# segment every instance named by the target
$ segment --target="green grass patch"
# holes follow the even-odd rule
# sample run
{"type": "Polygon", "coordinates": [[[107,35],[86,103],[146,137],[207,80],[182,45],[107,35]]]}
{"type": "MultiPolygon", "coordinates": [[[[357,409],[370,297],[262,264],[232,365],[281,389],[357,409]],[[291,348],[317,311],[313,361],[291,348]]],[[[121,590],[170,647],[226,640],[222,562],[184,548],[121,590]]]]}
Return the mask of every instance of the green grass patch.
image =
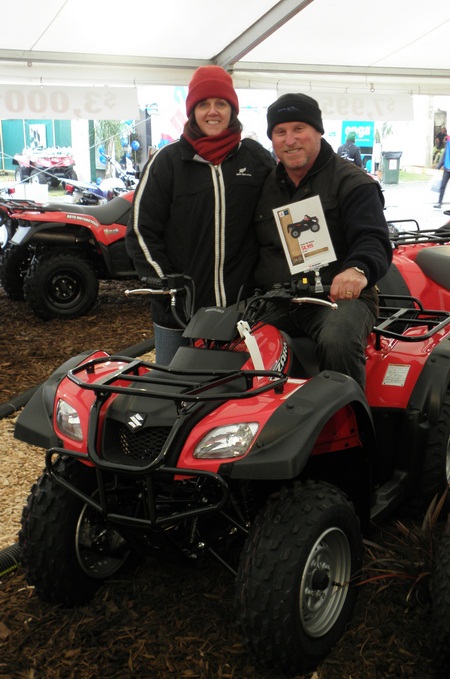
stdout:
{"type": "Polygon", "coordinates": [[[399,173],[399,182],[415,182],[420,181],[427,182],[431,180],[431,176],[424,173],[420,173],[408,172],[400,170],[399,173]]]}

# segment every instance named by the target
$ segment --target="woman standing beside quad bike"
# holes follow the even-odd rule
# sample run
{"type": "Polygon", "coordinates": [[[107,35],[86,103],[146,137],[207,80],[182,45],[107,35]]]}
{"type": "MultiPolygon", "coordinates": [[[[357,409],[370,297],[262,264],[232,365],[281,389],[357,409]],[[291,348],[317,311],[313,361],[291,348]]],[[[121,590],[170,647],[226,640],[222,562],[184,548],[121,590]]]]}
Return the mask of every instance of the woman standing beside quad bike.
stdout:
{"type": "MultiPolygon", "coordinates": [[[[140,278],[156,278],[179,272],[192,277],[196,290],[196,307],[215,305],[225,307],[236,302],[241,287],[247,284],[257,256],[257,246],[252,226],[254,211],[264,180],[274,165],[272,155],[253,139],[241,139],[242,126],[238,118],[239,103],[230,75],[222,68],[215,65],[197,68],[190,82],[186,103],[187,122],[180,140],[164,147],[153,156],[144,168],[133,202],[126,240],[128,252],[140,278]]],[[[167,364],[183,340],[166,303],[155,299],[151,302],[157,363],[167,364]]]]}

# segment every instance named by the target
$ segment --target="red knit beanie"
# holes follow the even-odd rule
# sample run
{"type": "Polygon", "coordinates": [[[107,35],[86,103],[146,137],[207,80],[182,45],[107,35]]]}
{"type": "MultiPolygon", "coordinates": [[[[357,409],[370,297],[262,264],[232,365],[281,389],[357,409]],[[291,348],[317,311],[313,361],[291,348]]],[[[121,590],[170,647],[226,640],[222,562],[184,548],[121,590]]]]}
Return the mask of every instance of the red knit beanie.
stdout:
{"type": "Polygon", "coordinates": [[[210,65],[200,67],[195,71],[189,84],[188,93],[186,100],[186,110],[188,117],[198,102],[212,97],[223,99],[227,101],[238,114],[239,112],[239,105],[238,98],[233,86],[232,78],[221,66],[210,65]]]}

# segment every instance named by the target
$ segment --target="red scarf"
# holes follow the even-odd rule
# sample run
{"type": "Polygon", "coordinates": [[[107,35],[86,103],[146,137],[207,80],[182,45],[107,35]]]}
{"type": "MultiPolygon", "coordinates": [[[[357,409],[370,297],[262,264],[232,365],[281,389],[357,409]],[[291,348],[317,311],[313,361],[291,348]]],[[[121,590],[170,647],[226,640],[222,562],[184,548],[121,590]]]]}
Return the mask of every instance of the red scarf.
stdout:
{"type": "Polygon", "coordinates": [[[202,158],[216,165],[220,164],[238,144],[241,138],[240,132],[232,132],[228,128],[218,135],[206,136],[196,139],[192,139],[184,132],[184,136],[202,158]]]}

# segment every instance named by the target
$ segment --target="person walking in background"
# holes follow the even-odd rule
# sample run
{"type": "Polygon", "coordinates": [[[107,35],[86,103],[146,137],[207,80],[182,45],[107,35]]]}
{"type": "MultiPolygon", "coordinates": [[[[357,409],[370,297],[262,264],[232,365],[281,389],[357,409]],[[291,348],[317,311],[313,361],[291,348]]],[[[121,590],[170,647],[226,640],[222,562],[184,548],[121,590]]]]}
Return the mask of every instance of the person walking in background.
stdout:
{"type": "Polygon", "coordinates": [[[356,138],[356,132],[349,132],[346,138],[346,142],[338,148],[337,155],[346,159],[354,163],[357,167],[362,167],[362,160],[361,153],[359,147],[355,144],[356,138]]]}
{"type": "Polygon", "coordinates": [[[353,377],[361,387],[365,387],[365,350],[367,338],[377,318],[378,308],[377,281],[386,274],[392,259],[392,247],[383,208],[384,200],[380,185],[369,175],[337,155],[325,139],[321,112],[316,100],[304,94],[285,94],[270,105],[267,112],[268,134],[279,162],[266,180],[256,211],[256,228],[260,249],[259,259],[255,271],[255,283],[266,292],[277,283],[284,284],[292,278],[272,210],[317,195],[320,199],[337,260],[319,270],[324,285],[330,285],[330,298],[338,303],[338,310],[312,305],[300,306],[293,312],[274,312],[273,323],[293,336],[306,335],[316,340],[321,368],[335,370],[353,377]]]}
{"type": "MultiPolygon", "coordinates": [[[[140,278],[161,277],[174,273],[190,276],[195,284],[195,309],[205,306],[225,307],[236,302],[243,286],[248,284],[257,256],[257,247],[253,225],[254,211],[265,179],[275,164],[271,154],[257,141],[247,138],[241,140],[242,126],[238,118],[239,102],[230,75],[220,66],[202,66],[195,71],[189,84],[186,102],[187,121],[180,139],[160,149],[146,164],[134,196],[126,238],[126,247],[140,278]]],[[[186,343],[170,311],[170,303],[159,299],[151,302],[155,339],[156,363],[168,364],[179,346],[186,343]]]]}
{"type": "Polygon", "coordinates": [[[437,166],[441,158],[443,152],[444,146],[443,144],[442,146],[438,137],[436,137],[435,140],[435,144],[432,153],[432,166],[435,167],[437,166]]]}
{"type": "Polygon", "coordinates": [[[436,137],[439,141],[440,148],[443,149],[447,138],[447,130],[445,126],[441,126],[440,130],[436,135],[436,137]]]}
{"type": "Polygon", "coordinates": [[[450,178],[450,142],[449,144],[450,137],[447,136],[443,153],[439,162],[437,166],[437,170],[443,168],[443,173],[440,186],[439,193],[438,203],[433,207],[440,209],[442,206],[444,196],[447,185],[450,178]]]}

